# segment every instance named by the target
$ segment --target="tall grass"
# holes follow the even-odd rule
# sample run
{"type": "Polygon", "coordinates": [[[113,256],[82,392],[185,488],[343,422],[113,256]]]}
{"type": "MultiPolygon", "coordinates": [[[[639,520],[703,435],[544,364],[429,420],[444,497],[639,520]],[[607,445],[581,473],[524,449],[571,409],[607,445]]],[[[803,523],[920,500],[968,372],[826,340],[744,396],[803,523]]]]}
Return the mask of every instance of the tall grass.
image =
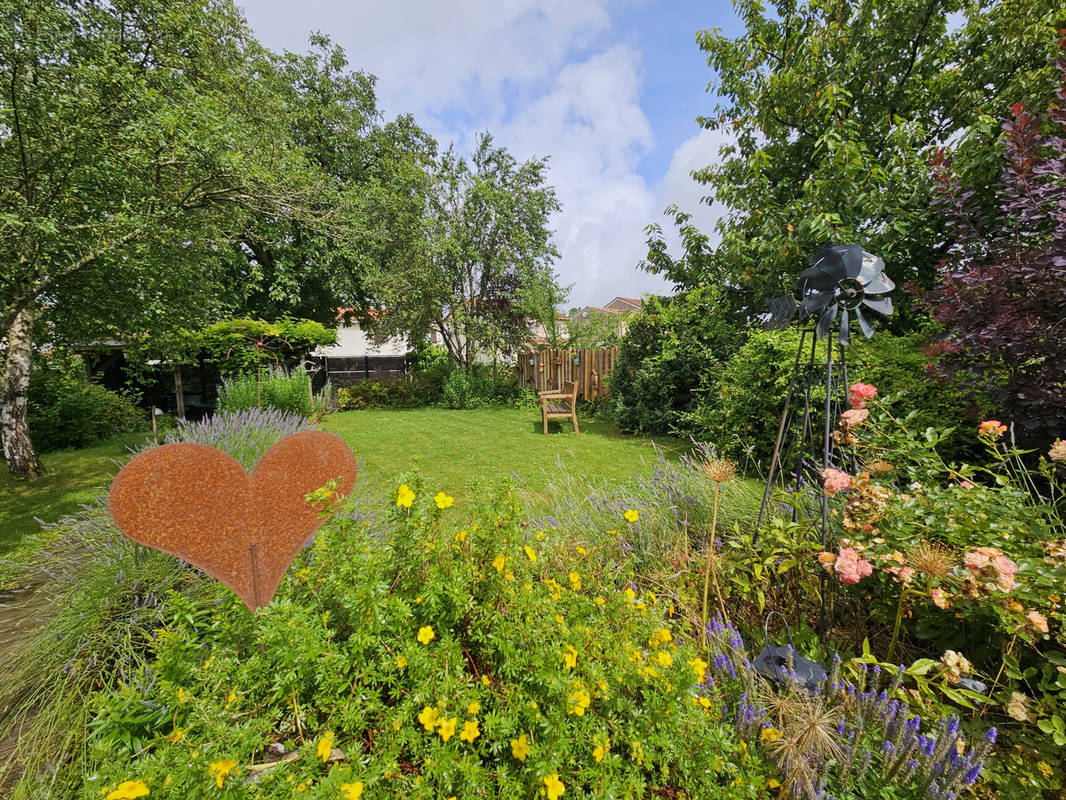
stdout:
{"type": "Polygon", "coordinates": [[[269,367],[259,374],[249,373],[223,379],[218,396],[218,411],[237,411],[268,407],[299,414],[306,418],[327,411],[332,387],[328,386],[316,397],[312,393],[310,376],[302,370],[297,369],[290,372],[280,367],[269,367]]]}
{"type": "MultiPolygon", "coordinates": [[[[711,534],[716,484],[703,473],[702,466],[714,458],[712,448],[698,443],[677,461],[667,459],[659,449],[650,475],[634,477],[620,488],[599,487],[565,473],[551,482],[530,512],[532,518],[541,528],[557,528],[568,531],[586,531],[592,537],[602,537],[610,531],[627,559],[639,570],[661,568],[667,555],[674,550],[698,549],[706,545],[711,534]],[[627,522],[624,514],[631,509],[638,512],[637,522],[627,522]]],[[[717,530],[750,529],[755,525],[762,494],[762,486],[750,480],[734,479],[720,485],[717,530]]]]}

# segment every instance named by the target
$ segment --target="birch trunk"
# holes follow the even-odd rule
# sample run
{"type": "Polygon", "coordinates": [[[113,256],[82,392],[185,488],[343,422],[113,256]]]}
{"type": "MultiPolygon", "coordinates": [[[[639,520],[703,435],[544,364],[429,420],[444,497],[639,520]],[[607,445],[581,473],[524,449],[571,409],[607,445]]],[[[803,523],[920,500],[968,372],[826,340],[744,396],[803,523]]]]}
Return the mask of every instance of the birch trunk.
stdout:
{"type": "Polygon", "coordinates": [[[27,416],[28,392],[32,351],[32,332],[34,317],[34,308],[30,304],[19,312],[7,332],[7,347],[2,364],[3,371],[0,375],[0,446],[11,473],[18,477],[33,479],[41,474],[41,466],[29,435],[27,416]]]}

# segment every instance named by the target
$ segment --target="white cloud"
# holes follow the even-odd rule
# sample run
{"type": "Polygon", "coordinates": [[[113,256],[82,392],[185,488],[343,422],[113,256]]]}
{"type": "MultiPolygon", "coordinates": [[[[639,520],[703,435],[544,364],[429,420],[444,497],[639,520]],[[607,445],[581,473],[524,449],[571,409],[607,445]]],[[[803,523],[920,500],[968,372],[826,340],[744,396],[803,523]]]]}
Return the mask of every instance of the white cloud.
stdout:
{"type": "MultiPolygon", "coordinates": [[[[660,209],[672,204],[692,215],[691,223],[708,236],[712,246],[716,245],[720,238],[713,226],[726,210],[719,202],[707,203],[710,187],[696,182],[691,176],[691,172],[719,161],[719,146],[733,141],[733,137],[722,131],[701,130],[698,134],[685,141],[675,150],[666,174],[658,187],[658,196],[661,201],[660,209]]],[[[680,255],[680,243],[672,224],[667,228],[667,220],[663,220],[664,234],[674,256],[680,255]]]]}
{"type": "Polygon", "coordinates": [[[714,161],[718,148],[713,135],[703,131],[676,149],[668,171],[658,185],[649,186],[638,171],[643,157],[655,146],[651,126],[640,105],[642,55],[632,45],[620,43],[611,26],[607,0],[456,0],[447,4],[425,0],[349,4],[336,0],[302,0],[296,17],[290,0],[248,0],[244,8],[257,35],[270,47],[304,51],[310,31],[323,30],[345,49],[352,65],[377,75],[380,104],[388,116],[408,111],[445,146],[453,139],[460,151],[469,152],[479,130],[488,130],[519,159],[550,155],[549,181],[556,187],[563,210],[553,221],[561,257],[556,266],[564,283],[574,283],[569,305],[604,304],[615,296],[669,291],[666,281],[635,269],[646,253],[644,227],[651,221],[665,222],[661,212],[671,201],[691,211],[704,230],[712,228],[715,211],[696,202],[703,190],[688,177],[688,171],[714,161]]]}

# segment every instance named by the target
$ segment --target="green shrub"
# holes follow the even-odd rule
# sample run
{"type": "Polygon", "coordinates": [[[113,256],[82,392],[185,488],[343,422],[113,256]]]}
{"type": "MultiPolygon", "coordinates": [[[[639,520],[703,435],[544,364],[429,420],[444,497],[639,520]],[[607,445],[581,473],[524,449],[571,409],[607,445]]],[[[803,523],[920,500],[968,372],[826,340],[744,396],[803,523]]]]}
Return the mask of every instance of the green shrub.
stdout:
{"type": "Polygon", "coordinates": [[[700,397],[715,392],[718,373],[744,339],[744,331],[720,309],[719,291],[710,286],[670,298],[648,298],[640,314],[634,317],[622,342],[610,385],[619,425],[623,430],[656,434],[685,434],[690,432],[685,415],[696,407],[700,397]]]}
{"type": "Polygon", "coordinates": [[[88,381],[80,357],[56,355],[36,361],[30,377],[28,416],[29,429],[35,448],[42,452],[93,445],[119,433],[144,430],[149,427],[147,414],[136,406],[130,399],[88,381]]]}
{"type": "Polygon", "coordinates": [[[343,516],[322,529],[271,606],[252,616],[225,590],[210,584],[169,598],[169,618],[150,644],[150,667],[90,698],[91,734],[82,768],[95,779],[78,796],[93,798],[122,781],[141,780],[155,793],[169,781],[185,796],[240,796],[254,774],[256,797],[341,797],[361,783],[367,797],[447,798],[560,796],[601,798],[657,795],[744,798],[765,781],[766,762],[740,748],[731,725],[692,697],[703,671],[693,664],[697,651],[668,617],[671,604],[648,593],[622,592],[593,551],[552,545],[523,528],[512,496],[488,497],[469,525],[411,479],[410,508],[388,499],[389,519],[373,526],[343,516]],[[274,741],[295,757],[253,774],[247,766],[265,761],[264,749],[274,741]],[[345,754],[339,762],[330,761],[332,747],[345,754]]]}
{"type": "MultiPolygon", "coordinates": [[[[706,392],[692,409],[680,416],[679,427],[706,441],[715,442],[722,451],[734,457],[767,461],[771,455],[801,332],[794,327],[777,332],[754,331],[724,366],[715,388],[706,392]]],[[[897,337],[883,330],[869,340],[856,335],[846,352],[849,384],[861,380],[905,396],[908,406],[918,412],[920,423],[971,428],[980,413],[972,396],[948,382],[937,380],[926,369],[935,360],[928,335],[919,332],[897,337]]],[[[973,438],[957,432],[942,443],[947,457],[962,457],[973,453],[973,438]]],[[[818,384],[812,394],[815,405],[823,400],[825,391],[818,384]]],[[[824,344],[819,349],[824,360],[824,344]]],[[[815,367],[823,375],[825,367],[815,367]]],[[[806,352],[800,366],[806,363],[806,352]]]]}
{"type": "Polygon", "coordinates": [[[323,393],[317,398],[312,398],[310,376],[302,370],[298,369],[289,372],[281,368],[265,368],[259,377],[254,373],[247,373],[231,378],[224,378],[218,394],[218,411],[239,411],[259,407],[270,407],[310,417],[323,407],[323,393]]]}

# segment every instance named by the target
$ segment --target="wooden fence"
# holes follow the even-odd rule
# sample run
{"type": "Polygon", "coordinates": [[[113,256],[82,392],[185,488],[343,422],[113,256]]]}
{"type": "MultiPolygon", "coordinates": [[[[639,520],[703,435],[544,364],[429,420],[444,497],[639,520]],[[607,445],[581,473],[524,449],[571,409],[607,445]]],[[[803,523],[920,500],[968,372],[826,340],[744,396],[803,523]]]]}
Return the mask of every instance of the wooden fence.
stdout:
{"type": "Polygon", "coordinates": [[[617,348],[606,349],[589,349],[573,350],[549,349],[519,353],[517,367],[521,385],[539,391],[561,389],[564,382],[577,381],[579,396],[586,400],[592,400],[609,395],[606,380],[614,368],[618,352],[617,348]]]}

